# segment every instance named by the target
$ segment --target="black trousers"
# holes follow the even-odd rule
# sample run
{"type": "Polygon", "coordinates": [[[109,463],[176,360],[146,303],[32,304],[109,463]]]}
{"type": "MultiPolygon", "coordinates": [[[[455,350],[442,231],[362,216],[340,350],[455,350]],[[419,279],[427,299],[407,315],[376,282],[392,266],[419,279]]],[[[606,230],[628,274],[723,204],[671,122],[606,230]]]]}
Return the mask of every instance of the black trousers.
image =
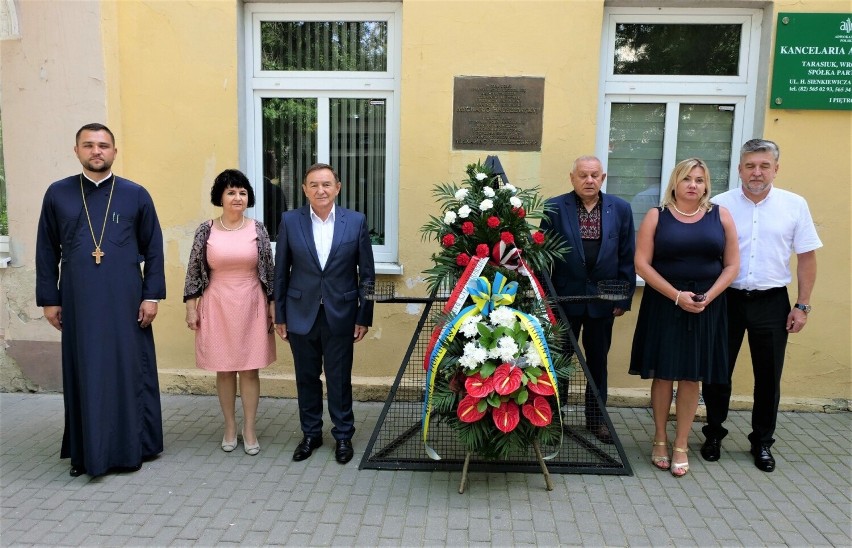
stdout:
{"type": "Polygon", "coordinates": [[[722,425],[727,418],[732,388],[730,381],[744,337],[747,331],[754,378],[754,403],[752,411],[752,431],[748,437],[752,445],[771,445],[774,441],[773,435],[776,427],[778,407],[780,400],[780,385],[788,336],[786,320],[791,308],[786,286],[760,291],[747,291],[730,288],[726,291],[728,311],[729,340],[729,382],[725,384],[705,384],[702,389],[707,411],[707,424],[703,429],[704,435],[722,438],[728,433],[722,425]]]}
{"type": "Polygon", "coordinates": [[[351,376],[353,357],[353,331],[347,335],[335,335],[331,333],[322,305],[318,316],[309,333],[305,335],[289,334],[290,344],[294,357],[300,424],[304,435],[314,437],[322,437],[323,391],[320,375],[325,371],[329,413],[334,425],[331,432],[335,440],[351,439],[355,431],[354,422],[351,376]]]}
{"type": "MultiPolygon", "coordinates": [[[[568,320],[575,338],[579,344],[582,334],[582,346],[591,378],[600,395],[602,404],[606,406],[607,396],[607,376],[608,355],[611,345],[614,316],[599,318],[593,318],[586,314],[582,316],[568,316],[568,320]]],[[[602,411],[598,406],[591,385],[587,383],[585,394],[585,409],[586,421],[588,425],[594,426],[603,423],[602,411]]]]}

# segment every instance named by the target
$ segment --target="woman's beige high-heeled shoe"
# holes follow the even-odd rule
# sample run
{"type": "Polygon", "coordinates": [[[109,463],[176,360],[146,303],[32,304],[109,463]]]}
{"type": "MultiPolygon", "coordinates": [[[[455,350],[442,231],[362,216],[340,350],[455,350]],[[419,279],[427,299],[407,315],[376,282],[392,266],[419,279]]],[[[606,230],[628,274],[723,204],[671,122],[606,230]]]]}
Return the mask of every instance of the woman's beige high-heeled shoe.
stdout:
{"type": "MultiPolygon", "coordinates": [[[[688,461],[683,463],[677,463],[671,462],[670,468],[672,475],[676,477],[682,477],[688,473],[689,469],[689,465],[688,461]]],[[[680,448],[673,445],[673,451],[681,453],[687,453],[689,448],[680,448]]]]}
{"type": "MultiPolygon", "coordinates": [[[[661,456],[655,456],[652,451],[651,461],[653,465],[660,470],[669,471],[671,463],[669,455],[661,456]]],[[[654,441],[652,446],[668,446],[668,443],[665,441],[654,441]]]]}

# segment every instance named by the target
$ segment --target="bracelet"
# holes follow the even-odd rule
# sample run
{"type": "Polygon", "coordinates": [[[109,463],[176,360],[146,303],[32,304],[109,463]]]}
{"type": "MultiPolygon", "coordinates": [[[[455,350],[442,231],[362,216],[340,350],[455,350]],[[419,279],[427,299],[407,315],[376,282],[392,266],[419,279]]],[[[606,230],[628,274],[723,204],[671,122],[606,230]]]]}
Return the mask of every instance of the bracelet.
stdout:
{"type": "Polygon", "coordinates": [[[678,291],[675,301],[675,306],[678,306],[679,300],[679,298],[682,292],[680,291],[678,291]]]}

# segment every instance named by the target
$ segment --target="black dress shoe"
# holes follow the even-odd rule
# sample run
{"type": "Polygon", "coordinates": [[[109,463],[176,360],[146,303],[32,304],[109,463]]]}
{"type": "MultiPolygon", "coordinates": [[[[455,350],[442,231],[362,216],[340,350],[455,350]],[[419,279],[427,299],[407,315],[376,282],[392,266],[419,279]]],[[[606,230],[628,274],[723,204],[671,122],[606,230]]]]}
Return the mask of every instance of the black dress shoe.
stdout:
{"type": "Polygon", "coordinates": [[[78,477],[86,473],[85,467],[72,465],[70,469],[69,473],[71,477],[78,477]]]}
{"type": "Polygon", "coordinates": [[[301,461],[309,458],[312,454],[313,450],[321,446],[323,442],[321,437],[304,436],[300,443],[298,445],[293,454],[293,461],[301,461]]]}
{"type": "Polygon", "coordinates": [[[605,444],[614,444],[614,440],[608,428],[605,424],[588,424],[587,428],[596,438],[605,444]]]}
{"type": "Polygon", "coordinates": [[[767,472],[772,472],[775,468],[775,460],[770,450],[770,447],[766,445],[761,445],[759,446],[752,446],[751,453],[754,457],[755,466],[762,471],[767,472]]]}
{"type": "Polygon", "coordinates": [[[720,458],[721,443],[722,439],[717,437],[707,436],[704,443],[701,448],[700,453],[705,461],[714,462],[719,460],[720,458]]]}
{"type": "Polygon", "coordinates": [[[353,457],[354,453],[352,445],[351,440],[345,439],[347,440],[337,440],[336,444],[335,457],[338,463],[345,464],[350,461],[353,457]]]}

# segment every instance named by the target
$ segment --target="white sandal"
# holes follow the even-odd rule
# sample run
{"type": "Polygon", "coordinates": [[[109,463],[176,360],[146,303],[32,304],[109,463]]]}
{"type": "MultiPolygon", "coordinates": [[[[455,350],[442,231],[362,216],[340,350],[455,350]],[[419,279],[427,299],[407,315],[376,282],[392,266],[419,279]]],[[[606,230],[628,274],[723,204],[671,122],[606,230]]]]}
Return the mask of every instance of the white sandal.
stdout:
{"type": "MultiPolygon", "coordinates": [[[[676,477],[682,477],[686,475],[689,470],[689,465],[688,461],[683,463],[676,463],[672,462],[670,468],[672,475],[676,477]]],[[[688,453],[688,448],[679,448],[673,445],[673,452],[688,453]]]]}
{"type": "MultiPolygon", "coordinates": [[[[653,455],[653,449],[652,451],[651,461],[654,466],[660,470],[669,471],[671,464],[670,458],[668,455],[662,456],[657,456],[653,455]]],[[[654,441],[652,446],[668,446],[668,443],[665,441],[654,441]]]]}

